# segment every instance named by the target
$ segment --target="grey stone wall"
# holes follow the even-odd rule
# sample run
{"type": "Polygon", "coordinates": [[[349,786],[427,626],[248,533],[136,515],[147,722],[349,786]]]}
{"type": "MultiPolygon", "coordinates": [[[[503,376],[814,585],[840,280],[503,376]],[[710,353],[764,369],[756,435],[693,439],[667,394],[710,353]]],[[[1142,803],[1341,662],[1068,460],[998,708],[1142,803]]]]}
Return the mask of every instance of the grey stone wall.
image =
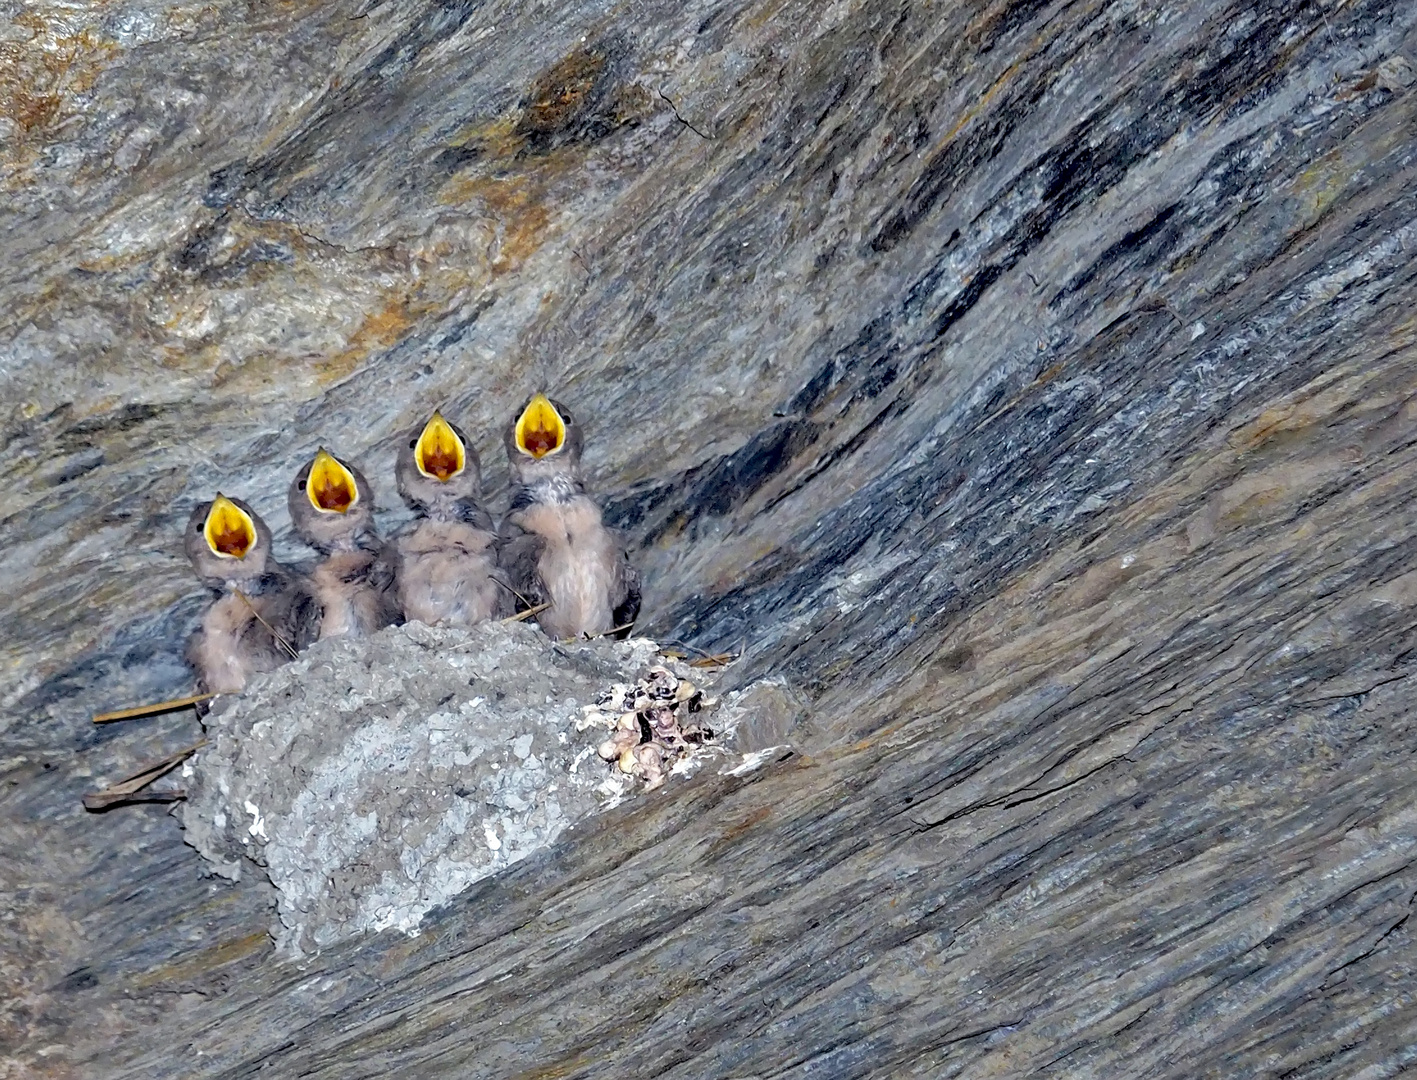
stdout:
{"type": "Polygon", "coordinates": [[[134,0],[85,7],[13,2],[0,38],[0,373],[0,585],[0,799],[0,1039],[14,1076],[507,1076],[1394,1075],[1414,1062],[1413,653],[1417,10],[1396,0],[1041,3],[758,2],[173,4],[134,0]],[[323,442],[365,467],[387,527],[401,520],[389,477],[396,440],[438,405],[476,436],[496,504],[505,475],[495,433],[524,394],[545,384],[587,420],[589,474],[645,571],[644,633],[711,652],[741,652],[722,689],[780,679],[776,720],[791,745],[740,776],[705,771],[471,887],[413,939],[391,932],[333,946],[296,968],[274,958],[268,885],[210,879],[161,807],[84,815],[79,795],[197,737],[190,715],[95,729],[89,713],[190,689],[179,651],[201,601],[177,543],[189,507],[219,486],[268,514],[292,556],[281,494],[299,462],[323,442]]]}

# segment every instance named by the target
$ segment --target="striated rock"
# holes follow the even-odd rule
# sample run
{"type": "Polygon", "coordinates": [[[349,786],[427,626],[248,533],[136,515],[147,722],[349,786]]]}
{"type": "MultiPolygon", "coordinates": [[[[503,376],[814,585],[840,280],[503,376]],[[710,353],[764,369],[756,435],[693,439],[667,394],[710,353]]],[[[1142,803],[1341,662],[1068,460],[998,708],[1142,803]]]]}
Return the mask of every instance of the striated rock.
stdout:
{"type": "Polygon", "coordinates": [[[767,0],[241,4],[20,0],[0,36],[0,402],[0,729],[0,1041],[23,1075],[592,1076],[1393,1075],[1413,1064],[1417,782],[1411,747],[1417,311],[1417,7],[1397,0],[1102,0],[1098,4],[767,0]],[[267,515],[290,557],[283,484],[322,442],[365,469],[386,529],[402,518],[390,482],[396,439],[439,406],[480,444],[495,512],[505,479],[494,435],[526,393],[545,386],[586,421],[588,476],[644,573],[642,632],[691,653],[740,653],[721,695],[779,678],[795,689],[764,695],[757,770],[701,774],[601,816],[432,913],[416,940],[390,931],[332,945],[298,973],[274,960],[266,933],[276,898],[256,875],[214,882],[159,808],[83,815],[81,792],[197,738],[190,716],[93,728],[88,713],[189,690],[179,651],[200,601],[176,542],[188,509],[219,485],[267,515]]]}

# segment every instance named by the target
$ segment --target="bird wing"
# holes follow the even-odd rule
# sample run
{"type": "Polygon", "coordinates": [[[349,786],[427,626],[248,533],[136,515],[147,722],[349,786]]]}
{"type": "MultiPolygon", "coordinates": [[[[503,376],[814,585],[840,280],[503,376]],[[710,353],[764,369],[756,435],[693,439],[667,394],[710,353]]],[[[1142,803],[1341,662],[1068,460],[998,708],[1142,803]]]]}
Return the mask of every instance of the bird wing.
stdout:
{"type": "MultiPolygon", "coordinates": [[[[323,607],[305,576],[281,575],[283,579],[280,583],[262,590],[265,603],[260,605],[262,617],[276,633],[299,653],[318,639],[323,615],[323,607]]],[[[268,643],[273,651],[281,653],[281,661],[289,658],[277,641],[268,643]]]]}
{"type": "Polygon", "coordinates": [[[526,610],[546,602],[548,598],[547,591],[538,571],[538,566],[545,544],[544,538],[523,528],[510,516],[502,522],[499,534],[497,565],[504,585],[512,592],[516,611],[526,610]]]}
{"type": "Polygon", "coordinates": [[[300,588],[293,597],[287,624],[291,631],[289,637],[297,652],[301,652],[318,638],[323,615],[322,605],[318,601],[307,589],[300,588]]]}
{"type": "Polygon", "coordinates": [[[641,588],[639,574],[630,561],[625,547],[621,543],[612,586],[611,598],[613,627],[625,629],[617,631],[616,637],[626,637],[630,632],[641,608],[641,588]]]}
{"type": "Polygon", "coordinates": [[[404,623],[404,615],[398,597],[397,581],[399,555],[394,541],[381,542],[370,535],[370,542],[377,545],[377,553],[369,568],[367,580],[370,588],[378,598],[380,610],[379,625],[398,625],[404,623]]]}

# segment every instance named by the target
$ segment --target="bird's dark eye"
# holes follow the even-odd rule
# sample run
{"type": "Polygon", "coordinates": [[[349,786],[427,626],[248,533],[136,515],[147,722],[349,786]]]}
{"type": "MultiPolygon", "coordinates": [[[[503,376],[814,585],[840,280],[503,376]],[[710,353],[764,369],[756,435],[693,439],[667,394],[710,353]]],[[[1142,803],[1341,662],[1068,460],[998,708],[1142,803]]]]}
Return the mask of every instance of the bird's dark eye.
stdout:
{"type": "Polygon", "coordinates": [[[417,443],[417,439],[415,439],[410,441],[409,446],[410,450],[416,448],[417,443]]]}

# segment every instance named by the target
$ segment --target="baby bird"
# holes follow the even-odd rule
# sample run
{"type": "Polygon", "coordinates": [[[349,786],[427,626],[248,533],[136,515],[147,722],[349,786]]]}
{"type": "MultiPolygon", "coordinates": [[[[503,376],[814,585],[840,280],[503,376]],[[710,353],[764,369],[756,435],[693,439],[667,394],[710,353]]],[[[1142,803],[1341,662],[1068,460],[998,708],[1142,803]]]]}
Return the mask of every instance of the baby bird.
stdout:
{"type": "Polygon", "coordinates": [[[417,515],[391,541],[398,599],[405,618],[426,623],[465,627],[511,612],[510,594],[496,579],[496,535],[491,517],[480,507],[481,477],[478,455],[461,430],[435,412],[420,432],[399,455],[396,470],[399,492],[417,515]]]}
{"type": "Polygon", "coordinates": [[[309,575],[310,586],[322,607],[319,639],[342,635],[364,636],[400,620],[391,564],[380,558],[383,548],[373,528],[373,492],[363,473],[323,449],[294,478],[288,493],[289,512],[297,535],[324,556],[309,575]]]}
{"type": "Polygon", "coordinates": [[[583,435],[571,412],[539,392],[507,426],[504,437],[511,470],[513,499],[500,528],[502,569],[512,589],[530,606],[550,604],[536,619],[550,637],[566,638],[615,632],[625,635],[639,612],[640,581],[618,536],[603,524],[600,506],[586,493],[580,470],[583,435]]]}
{"type": "Polygon", "coordinates": [[[244,502],[218,494],[214,501],[195,509],[184,536],[184,548],[200,580],[217,594],[188,643],[186,657],[197,672],[201,693],[239,693],[252,675],[279,667],[316,639],[320,620],[320,606],[306,583],[272,558],[270,528],[244,502]]]}

